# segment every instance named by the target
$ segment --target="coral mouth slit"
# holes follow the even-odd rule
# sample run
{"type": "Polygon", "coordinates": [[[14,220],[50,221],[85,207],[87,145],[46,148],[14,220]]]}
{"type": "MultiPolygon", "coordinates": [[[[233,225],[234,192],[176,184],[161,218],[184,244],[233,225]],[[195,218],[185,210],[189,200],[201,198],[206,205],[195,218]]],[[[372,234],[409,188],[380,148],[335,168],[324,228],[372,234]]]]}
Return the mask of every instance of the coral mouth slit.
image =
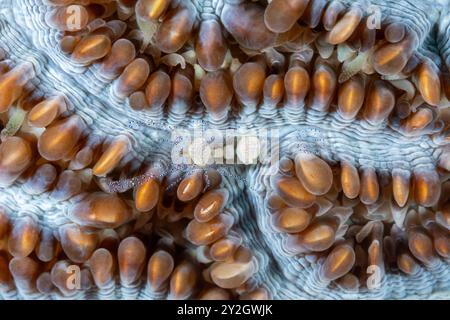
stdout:
{"type": "Polygon", "coordinates": [[[287,0],[5,0],[0,19],[0,299],[239,299],[448,298],[450,279],[450,53],[448,8],[431,0],[371,1],[379,14],[370,13],[363,1],[287,0]],[[253,148],[278,157],[266,162],[262,154],[251,161],[253,148]],[[186,163],[176,162],[179,149],[183,147],[186,163]],[[212,164],[198,160],[209,153],[215,158],[212,164]],[[271,143],[262,141],[266,133],[271,143]]]}

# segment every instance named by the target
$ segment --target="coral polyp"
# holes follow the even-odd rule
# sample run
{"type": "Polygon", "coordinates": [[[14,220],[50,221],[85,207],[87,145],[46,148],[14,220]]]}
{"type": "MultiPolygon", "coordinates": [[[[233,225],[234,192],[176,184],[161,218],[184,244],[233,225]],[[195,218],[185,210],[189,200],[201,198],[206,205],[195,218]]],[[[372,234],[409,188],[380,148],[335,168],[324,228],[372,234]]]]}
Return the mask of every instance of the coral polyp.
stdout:
{"type": "Polygon", "coordinates": [[[450,7],[448,0],[360,0],[3,0],[0,4],[0,299],[402,299],[406,298],[449,299],[450,293],[450,7]]]}

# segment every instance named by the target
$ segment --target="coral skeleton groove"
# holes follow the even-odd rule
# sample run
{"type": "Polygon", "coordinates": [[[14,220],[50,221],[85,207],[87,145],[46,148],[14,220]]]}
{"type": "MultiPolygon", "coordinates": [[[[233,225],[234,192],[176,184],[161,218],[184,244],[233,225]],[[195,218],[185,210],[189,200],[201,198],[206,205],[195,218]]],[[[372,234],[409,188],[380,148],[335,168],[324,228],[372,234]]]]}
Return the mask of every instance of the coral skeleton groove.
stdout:
{"type": "Polygon", "coordinates": [[[450,0],[102,0],[1,0],[0,11],[0,299],[366,299],[450,299],[450,0]]]}

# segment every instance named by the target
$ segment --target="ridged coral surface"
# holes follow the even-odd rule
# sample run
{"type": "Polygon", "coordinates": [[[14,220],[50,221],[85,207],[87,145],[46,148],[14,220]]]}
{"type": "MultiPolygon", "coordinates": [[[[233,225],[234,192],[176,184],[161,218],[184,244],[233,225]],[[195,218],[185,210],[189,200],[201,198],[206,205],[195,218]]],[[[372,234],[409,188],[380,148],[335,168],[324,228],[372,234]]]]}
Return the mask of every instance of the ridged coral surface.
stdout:
{"type": "Polygon", "coordinates": [[[0,299],[450,299],[450,5],[449,1],[207,0],[4,0],[0,1],[0,299]],[[203,155],[215,154],[217,160],[205,164],[203,155]]]}

